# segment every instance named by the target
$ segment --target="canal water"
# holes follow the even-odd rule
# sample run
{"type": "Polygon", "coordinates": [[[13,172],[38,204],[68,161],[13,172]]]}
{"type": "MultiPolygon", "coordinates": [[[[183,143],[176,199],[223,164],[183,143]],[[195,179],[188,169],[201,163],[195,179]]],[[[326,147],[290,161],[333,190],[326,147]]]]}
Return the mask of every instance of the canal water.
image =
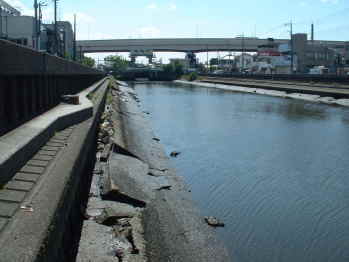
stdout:
{"type": "Polygon", "coordinates": [[[151,120],[154,130],[168,153],[174,150],[182,152],[178,158],[173,158],[171,162],[190,187],[194,198],[203,215],[213,215],[224,221],[226,226],[217,230],[219,237],[226,243],[234,262],[349,262],[349,110],[345,108],[259,95],[239,93],[214,89],[167,83],[161,84],[136,84],[135,88],[141,100],[144,110],[151,113],[151,120]]]}

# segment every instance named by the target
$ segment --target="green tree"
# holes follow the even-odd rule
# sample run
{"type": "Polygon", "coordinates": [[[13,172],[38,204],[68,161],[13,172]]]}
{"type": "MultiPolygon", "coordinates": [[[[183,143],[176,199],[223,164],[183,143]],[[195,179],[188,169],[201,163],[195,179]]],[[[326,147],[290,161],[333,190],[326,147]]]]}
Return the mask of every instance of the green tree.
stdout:
{"type": "Polygon", "coordinates": [[[82,61],[80,62],[84,65],[92,68],[94,67],[96,63],[94,59],[90,57],[83,57],[82,61]]]}
{"type": "Polygon", "coordinates": [[[167,74],[168,76],[172,76],[174,78],[178,78],[184,74],[183,65],[180,63],[176,61],[177,62],[168,64],[162,66],[163,72],[167,74]]]}
{"type": "Polygon", "coordinates": [[[174,71],[176,75],[177,78],[182,76],[184,73],[184,68],[182,64],[180,62],[176,61],[175,60],[174,67],[174,71]]]}
{"type": "Polygon", "coordinates": [[[129,65],[129,61],[122,57],[122,56],[115,55],[112,55],[108,56],[104,59],[105,63],[107,69],[112,71],[117,74],[119,74],[125,71],[129,65]]]}

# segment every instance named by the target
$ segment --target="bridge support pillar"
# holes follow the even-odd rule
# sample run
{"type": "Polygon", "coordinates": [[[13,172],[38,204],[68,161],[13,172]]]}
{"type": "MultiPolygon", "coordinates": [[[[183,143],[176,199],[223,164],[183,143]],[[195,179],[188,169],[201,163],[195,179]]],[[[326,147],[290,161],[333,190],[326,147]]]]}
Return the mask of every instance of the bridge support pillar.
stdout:
{"type": "Polygon", "coordinates": [[[186,55],[186,61],[187,59],[189,63],[189,67],[192,68],[196,68],[197,66],[197,61],[196,54],[193,52],[187,52],[186,55]]]}
{"type": "Polygon", "coordinates": [[[131,59],[131,64],[135,64],[136,62],[136,56],[132,56],[130,57],[131,59]]]}

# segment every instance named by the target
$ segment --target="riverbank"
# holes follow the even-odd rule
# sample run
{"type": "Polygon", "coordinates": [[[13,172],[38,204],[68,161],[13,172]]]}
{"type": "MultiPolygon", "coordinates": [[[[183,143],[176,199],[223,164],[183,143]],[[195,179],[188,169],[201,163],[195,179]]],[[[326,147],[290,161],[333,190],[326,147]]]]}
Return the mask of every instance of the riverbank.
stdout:
{"type": "Polygon", "coordinates": [[[349,90],[344,89],[342,90],[337,89],[321,88],[308,88],[304,86],[276,85],[261,83],[257,84],[255,83],[251,84],[244,82],[230,80],[218,79],[201,79],[200,81],[196,81],[192,82],[180,80],[174,82],[198,86],[207,87],[228,90],[236,92],[252,93],[257,94],[279,97],[283,98],[296,99],[312,102],[319,103],[344,106],[349,107],[349,98],[334,98],[342,95],[349,96],[349,90]]]}
{"type": "Polygon", "coordinates": [[[217,238],[214,229],[208,226],[193,203],[190,191],[183,181],[169,165],[169,161],[159,140],[155,137],[145,113],[141,110],[138,97],[132,89],[122,82],[114,82],[107,100],[105,111],[102,116],[100,129],[97,142],[96,164],[92,180],[92,184],[82,233],[77,261],[104,261],[153,261],[224,262],[231,261],[223,244],[217,238]]]}
{"type": "Polygon", "coordinates": [[[345,157],[349,154],[347,143],[349,136],[348,107],[332,106],[293,99],[285,99],[270,96],[228,91],[212,88],[198,87],[181,84],[164,82],[160,84],[134,84],[135,89],[142,102],[142,107],[150,114],[152,125],[168,154],[175,150],[182,152],[179,157],[171,159],[171,164],[176,168],[177,174],[183,177],[190,188],[194,199],[204,216],[214,215],[219,218],[226,224],[225,228],[216,230],[231,254],[233,261],[324,262],[345,262],[349,252],[346,247],[347,235],[337,232],[345,232],[348,227],[348,214],[346,186],[346,171],[349,167],[345,157]]]}

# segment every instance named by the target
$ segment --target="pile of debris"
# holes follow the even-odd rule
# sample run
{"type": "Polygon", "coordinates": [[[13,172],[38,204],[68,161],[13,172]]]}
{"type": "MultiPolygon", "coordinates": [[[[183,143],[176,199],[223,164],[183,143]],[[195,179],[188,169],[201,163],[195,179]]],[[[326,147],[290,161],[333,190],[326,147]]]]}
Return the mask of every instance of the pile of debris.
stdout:
{"type": "Polygon", "coordinates": [[[89,261],[100,262],[134,262],[146,262],[144,234],[142,223],[142,214],[143,208],[136,206],[131,203],[123,203],[116,200],[106,198],[103,191],[103,187],[108,176],[109,168],[109,158],[115,144],[114,139],[117,134],[113,123],[113,116],[116,112],[113,109],[111,104],[107,104],[101,118],[101,122],[97,139],[97,151],[95,168],[93,174],[88,203],[85,213],[85,219],[82,232],[77,260],[79,262],[85,262],[89,261]]]}
{"type": "Polygon", "coordinates": [[[112,138],[115,132],[113,126],[111,118],[113,113],[112,107],[109,105],[107,105],[104,113],[102,114],[100,127],[98,135],[97,144],[97,159],[100,161],[107,161],[108,158],[110,153],[111,147],[113,143],[113,139],[112,138]]]}

